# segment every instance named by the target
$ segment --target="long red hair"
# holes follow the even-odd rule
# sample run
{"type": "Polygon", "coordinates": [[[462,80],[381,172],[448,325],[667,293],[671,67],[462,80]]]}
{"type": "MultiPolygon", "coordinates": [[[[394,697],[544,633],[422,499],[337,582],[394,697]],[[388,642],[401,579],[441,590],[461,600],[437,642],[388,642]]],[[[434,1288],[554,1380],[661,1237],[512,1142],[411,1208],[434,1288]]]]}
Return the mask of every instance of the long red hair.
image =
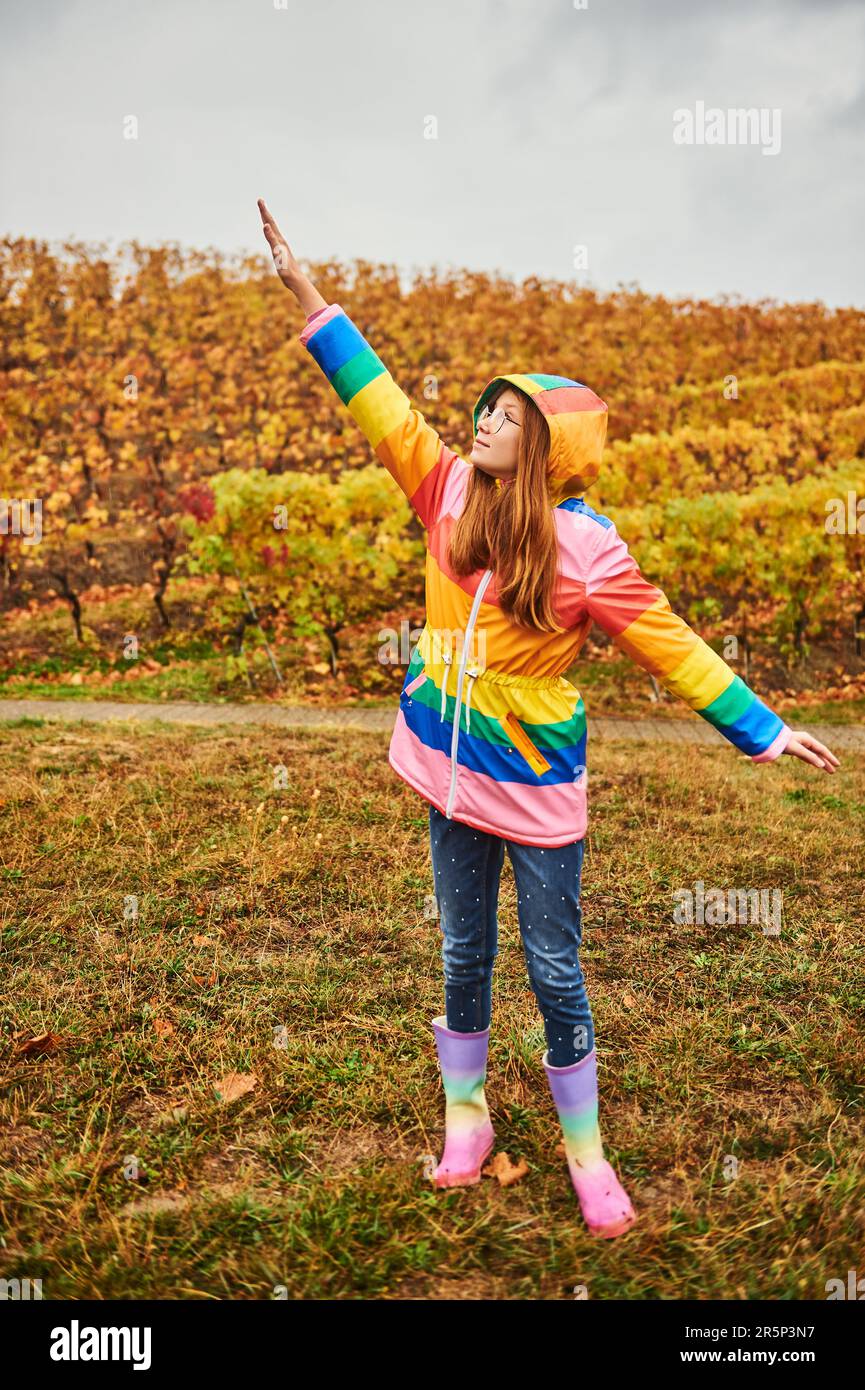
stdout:
{"type": "MultiPolygon", "coordinates": [[[[557,536],[547,471],[550,443],[549,429],[544,415],[525,394],[516,476],[499,488],[496,479],[477,467],[468,483],[465,507],[454,528],[448,549],[448,562],[456,576],[464,576],[480,568],[492,568],[497,578],[500,606],[517,625],[540,631],[560,632],[565,630],[555,617],[553,597],[557,571],[557,536]]],[[[493,408],[503,385],[488,402],[493,408]]]]}

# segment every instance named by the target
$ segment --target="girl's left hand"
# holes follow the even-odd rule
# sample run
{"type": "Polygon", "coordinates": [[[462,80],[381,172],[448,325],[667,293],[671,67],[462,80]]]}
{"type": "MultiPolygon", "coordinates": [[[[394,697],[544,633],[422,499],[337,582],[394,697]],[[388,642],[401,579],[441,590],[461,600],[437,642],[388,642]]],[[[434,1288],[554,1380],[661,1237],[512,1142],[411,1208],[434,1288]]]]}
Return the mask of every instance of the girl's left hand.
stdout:
{"type": "Polygon", "coordinates": [[[783,752],[798,757],[807,762],[830,773],[834,773],[835,769],[839,764],[839,759],[821,742],[805,731],[793,731],[783,752]]]}

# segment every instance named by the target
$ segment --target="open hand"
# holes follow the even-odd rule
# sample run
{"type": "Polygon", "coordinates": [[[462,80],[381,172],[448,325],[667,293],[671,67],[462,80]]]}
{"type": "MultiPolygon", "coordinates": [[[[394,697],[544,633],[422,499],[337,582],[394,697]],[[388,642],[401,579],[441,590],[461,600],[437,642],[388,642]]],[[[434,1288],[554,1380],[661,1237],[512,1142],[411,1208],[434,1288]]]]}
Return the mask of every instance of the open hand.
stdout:
{"type": "Polygon", "coordinates": [[[821,742],[805,731],[793,731],[783,752],[800,758],[829,773],[834,773],[835,769],[839,764],[839,759],[821,742]]]}
{"type": "Polygon", "coordinates": [[[263,231],[272,252],[275,266],[280,278],[287,288],[294,290],[302,276],[302,272],[288,244],[279,229],[264,200],[260,198],[257,201],[263,224],[263,231]]]}

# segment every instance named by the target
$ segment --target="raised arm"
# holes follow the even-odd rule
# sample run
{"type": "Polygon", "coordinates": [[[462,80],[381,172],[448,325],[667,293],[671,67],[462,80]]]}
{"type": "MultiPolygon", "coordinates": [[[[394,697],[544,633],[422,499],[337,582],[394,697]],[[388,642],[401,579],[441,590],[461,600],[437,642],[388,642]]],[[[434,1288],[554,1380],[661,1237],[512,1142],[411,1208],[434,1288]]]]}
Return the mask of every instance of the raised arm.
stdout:
{"type": "Polygon", "coordinates": [[[308,320],[299,337],[357,423],[376,454],[406,496],[424,527],[429,528],[440,516],[450,494],[449,487],[459,486],[470,467],[446,446],[394,380],[363,335],[339,304],[327,304],[298,265],[262,199],[258,201],[265,232],[281,280],[295,295],[308,320]]]}
{"type": "Polygon", "coordinates": [[[613,523],[606,518],[589,559],[586,583],[586,604],[589,615],[611,638],[615,646],[710,723],[735,746],[756,762],[772,761],[785,751],[831,773],[840,761],[822,743],[803,731],[795,732],[755,694],[713,649],[679,616],[673,613],[664,593],[645,579],[613,523]]]}

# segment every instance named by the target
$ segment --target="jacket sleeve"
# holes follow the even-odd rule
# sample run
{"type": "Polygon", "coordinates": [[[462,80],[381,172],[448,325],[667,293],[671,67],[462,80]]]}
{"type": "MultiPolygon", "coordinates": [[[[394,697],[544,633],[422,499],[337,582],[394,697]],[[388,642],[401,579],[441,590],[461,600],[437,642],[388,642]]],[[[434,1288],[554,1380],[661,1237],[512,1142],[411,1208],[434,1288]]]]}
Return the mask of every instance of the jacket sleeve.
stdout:
{"type": "Polygon", "coordinates": [[[449,449],[406,396],[352,320],[338,304],[331,304],[309,316],[299,337],[353,417],[375,452],[405,495],[424,527],[429,528],[441,515],[453,489],[463,483],[470,466],[449,449]]]}
{"type": "Polygon", "coordinates": [[[613,523],[607,519],[595,544],[587,567],[586,604],[590,616],[611,638],[615,646],[714,726],[721,734],[755,762],[773,761],[784,751],[793,730],[759,698],[682,618],[673,613],[664,593],[645,579],[613,523]]]}

